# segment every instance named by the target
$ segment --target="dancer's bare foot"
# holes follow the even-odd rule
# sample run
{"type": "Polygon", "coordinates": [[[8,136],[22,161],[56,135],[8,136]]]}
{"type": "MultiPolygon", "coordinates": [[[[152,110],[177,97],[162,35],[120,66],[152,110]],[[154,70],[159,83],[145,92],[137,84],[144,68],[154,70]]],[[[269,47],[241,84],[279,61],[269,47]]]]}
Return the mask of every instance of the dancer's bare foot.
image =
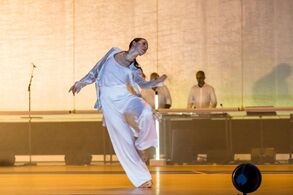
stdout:
{"type": "Polygon", "coordinates": [[[139,155],[143,161],[144,161],[147,165],[149,161],[152,156],[154,155],[155,149],[154,147],[149,147],[151,148],[148,148],[144,150],[137,150],[139,155]]]}
{"type": "Polygon", "coordinates": [[[139,155],[144,162],[147,162],[149,160],[150,156],[150,154],[148,150],[147,149],[145,150],[138,150],[139,155]]]}
{"type": "Polygon", "coordinates": [[[152,180],[150,180],[144,183],[140,186],[138,187],[141,188],[152,188],[152,180]]]}

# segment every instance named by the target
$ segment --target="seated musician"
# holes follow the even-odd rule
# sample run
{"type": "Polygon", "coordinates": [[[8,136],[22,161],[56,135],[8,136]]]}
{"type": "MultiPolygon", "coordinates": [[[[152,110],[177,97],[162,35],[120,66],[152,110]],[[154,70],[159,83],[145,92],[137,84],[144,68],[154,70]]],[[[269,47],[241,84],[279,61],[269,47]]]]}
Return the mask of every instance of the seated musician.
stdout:
{"type": "Polygon", "coordinates": [[[217,100],[214,88],[206,83],[205,82],[205,74],[203,71],[199,71],[196,73],[196,77],[198,84],[193,86],[192,87],[190,91],[188,99],[188,103],[187,108],[215,108],[217,105],[217,100]]]}
{"type": "MultiPolygon", "coordinates": [[[[155,108],[155,94],[159,95],[158,96],[158,108],[170,108],[172,104],[172,100],[168,87],[162,83],[160,84],[162,85],[148,89],[142,89],[141,93],[144,100],[152,106],[152,108],[155,108]]],[[[150,75],[150,79],[153,80],[157,79],[160,76],[155,72],[154,72],[150,75]]]]}

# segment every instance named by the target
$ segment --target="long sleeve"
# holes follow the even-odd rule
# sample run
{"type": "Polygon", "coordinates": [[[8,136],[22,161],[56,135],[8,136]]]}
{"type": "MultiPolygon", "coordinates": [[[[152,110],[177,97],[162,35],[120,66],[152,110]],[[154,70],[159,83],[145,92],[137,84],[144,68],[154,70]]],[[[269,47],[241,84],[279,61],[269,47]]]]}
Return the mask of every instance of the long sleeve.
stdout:
{"type": "Polygon", "coordinates": [[[210,97],[211,102],[210,103],[212,108],[215,108],[217,105],[217,100],[214,88],[212,86],[211,90],[210,97]]]}
{"type": "Polygon", "coordinates": [[[91,84],[96,81],[96,80],[98,77],[100,71],[104,63],[108,57],[115,49],[116,48],[111,48],[106,54],[104,57],[99,60],[96,64],[82,79],[77,82],[78,86],[80,89],[89,84],[91,84]]]}
{"type": "Polygon", "coordinates": [[[147,81],[143,78],[143,74],[141,69],[137,68],[133,65],[131,65],[130,68],[132,70],[134,78],[133,78],[136,84],[137,83],[140,87],[140,88],[144,89],[145,88],[149,88],[156,87],[158,85],[157,81],[153,80],[147,81]]]}
{"type": "Polygon", "coordinates": [[[165,90],[164,94],[165,92],[165,98],[166,104],[172,105],[172,99],[168,88],[166,87],[168,86],[164,86],[164,92],[165,90]]]}
{"type": "Polygon", "coordinates": [[[193,89],[193,87],[192,87],[189,92],[187,103],[189,105],[190,104],[194,104],[195,102],[194,94],[193,89]]]}

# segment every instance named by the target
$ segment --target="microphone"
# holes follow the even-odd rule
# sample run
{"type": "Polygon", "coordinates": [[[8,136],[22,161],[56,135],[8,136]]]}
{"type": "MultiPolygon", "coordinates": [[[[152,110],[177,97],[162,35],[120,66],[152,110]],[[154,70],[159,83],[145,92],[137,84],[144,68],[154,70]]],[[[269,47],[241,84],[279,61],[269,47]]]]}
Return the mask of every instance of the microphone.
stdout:
{"type": "Polygon", "coordinates": [[[34,63],[30,63],[32,64],[32,67],[30,79],[28,87],[28,90],[30,93],[31,89],[31,83],[32,83],[34,68],[35,70],[36,66],[34,63]]]}

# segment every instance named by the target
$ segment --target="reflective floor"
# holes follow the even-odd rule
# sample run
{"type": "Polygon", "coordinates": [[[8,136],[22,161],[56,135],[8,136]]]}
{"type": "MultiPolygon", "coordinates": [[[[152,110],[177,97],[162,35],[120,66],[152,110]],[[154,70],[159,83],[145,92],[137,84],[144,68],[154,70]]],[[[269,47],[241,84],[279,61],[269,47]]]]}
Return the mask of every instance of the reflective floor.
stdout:
{"type": "MultiPolygon", "coordinates": [[[[133,187],[119,165],[104,165],[82,166],[36,166],[26,166],[0,167],[0,195],[19,194],[27,195],[42,194],[74,195],[99,194],[130,194],[147,195],[152,194],[157,195],[188,194],[209,195],[233,195],[242,194],[235,189],[232,183],[232,173],[237,165],[208,165],[186,166],[174,166],[150,167],[151,172],[153,177],[154,185],[152,189],[138,189],[133,187]]],[[[263,179],[260,187],[257,191],[252,193],[256,195],[293,195],[293,165],[263,165],[257,167],[261,170],[263,179]]]]}

